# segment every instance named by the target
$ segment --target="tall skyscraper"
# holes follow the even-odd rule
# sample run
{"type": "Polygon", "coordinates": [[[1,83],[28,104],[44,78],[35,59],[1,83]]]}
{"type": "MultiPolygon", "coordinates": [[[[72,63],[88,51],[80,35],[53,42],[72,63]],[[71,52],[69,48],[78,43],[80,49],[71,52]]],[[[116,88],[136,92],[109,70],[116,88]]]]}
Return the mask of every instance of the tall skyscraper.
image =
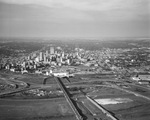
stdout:
{"type": "Polygon", "coordinates": [[[48,57],[48,50],[46,50],[46,57],[48,57]]]}
{"type": "Polygon", "coordinates": [[[46,54],[44,54],[44,62],[46,62],[46,54]]]}
{"type": "Polygon", "coordinates": [[[44,53],[40,52],[40,55],[39,58],[41,62],[43,59],[43,54],[44,53]]]}
{"type": "Polygon", "coordinates": [[[50,54],[54,54],[55,50],[54,52],[54,47],[50,47],[50,54]]]}

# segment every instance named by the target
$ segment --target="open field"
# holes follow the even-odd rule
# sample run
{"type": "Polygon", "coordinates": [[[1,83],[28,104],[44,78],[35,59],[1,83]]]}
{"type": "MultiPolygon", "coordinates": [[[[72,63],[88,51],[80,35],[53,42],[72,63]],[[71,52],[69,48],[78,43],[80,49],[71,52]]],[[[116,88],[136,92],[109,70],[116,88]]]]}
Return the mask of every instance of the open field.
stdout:
{"type": "MultiPolygon", "coordinates": [[[[61,79],[70,94],[70,96],[85,117],[84,119],[91,120],[95,117],[95,118],[106,119],[108,120],[111,119],[104,115],[100,109],[99,109],[93,104],[87,100],[86,96],[88,96],[98,103],[102,107],[109,112],[119,120],[149,120],[150,116],[150,101],[141,97],[137,96],[133,94],[117,88],[114,86],[118,86],[124,89],[129,90],[133,92],[137,92],[148,97],[150,92],[148,90],[142,94],[145,89],[141,87],[139,92],[137,91],[139,88],[135,86],[133,87],[129,85],[123,81],[119,81],[115,79],[110,79],[106,78],[101,79],[101,76],[105,75],[96,74],[97,78],[93,77],[93,75],[87,75],[89,76],[82,75],[78,75],[74,77],[69,79],[72,82],[68,83],[66,79],[61,79]],[[95,113],[97,116],[93,116],[91,112],[95,113]],[[83,81],[83,77],[85,78],[83,81]]],[[[42,84],[46,76],[38,75],[13,73],[4,71],[1,71],[0,75],[1,75],[0,83],[4,85],[11,85],[9,84],[20,85],[16,89],[16,87],[9,89],[7,87],[0,93],[7,91],[22,89],[26,89],[26,86],[21,86],[20,84],[25,82],[31,85],[27,87],[32,90],[26,90],[17,92],[0,98],[0,110],[1,108],[0,117],[1,120],[60,120],[77,120],[73,112],[68,103],[65,99],[63,93],[52,77],[48,78],[46,86],[42,84]],[[37,85],[37,89],[31,89],[37,85]]]]}
{"type": "Polygon", "coordinates": [[[35,100],[37,99],[29,100],[18,100],[6,99],[2,99],[4,100],[0,100],[0,105],[1,111],[0,116],[1,120],[8,120],[27,119],[46,119],[58,119],[59,117],[63,119],[67,114],[67,117],[72,116],[73,116],[73,112],[71,111],[70,107],[66,101],[64,100],[66,99],[59,99],[53,100],[45,99],[39,100],[41,99],[35,100]]]}

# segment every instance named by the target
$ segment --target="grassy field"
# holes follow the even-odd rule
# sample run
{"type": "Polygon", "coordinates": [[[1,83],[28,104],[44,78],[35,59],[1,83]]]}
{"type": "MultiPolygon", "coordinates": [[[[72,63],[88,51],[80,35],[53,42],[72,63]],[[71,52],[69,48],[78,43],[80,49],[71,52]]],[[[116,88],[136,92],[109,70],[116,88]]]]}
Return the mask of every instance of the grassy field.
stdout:
{"type": "MultiPolygon", "coordinates": [[[[109,86],[109,87],[105,85],[109,85],[107,81],[108,80],[114,80],[112,79],[108,79],[106,76],[106,79],[101,78],[97,78],[102,75],[98,75],[97,73],[95,78],[93,74],[91,75],[76,75],[75,77],[71,78],[70,79],[71,83],[69,83],[66,79],[62,79],[62,83],[67,83],[67,86],[69,86],[68,90],[74,100],[74,98],[79,97],[77,104],[82,102],[82,101],[86,101],[86,97],[83,95],[87,95],[96,100],[102,101],[99,104],[101,105],[120,120],[149,120],[150,116],[150,101],[147,100],[121,90],[116,89],[109,86]],[[79,83],[73,84],[75,83],[73,82],[81,82],[79,83]],[[103,101],[104,103],[109,102],[106,104],[102,104],[103,101]],[[83,84],[82,81],[86,81],[83,84]],[[94,81],[97,80],[99,81],[94,81]]],[[[0,98],[0,120],[71,120],[76,120],[76,119],[73,112],[68,104],[66,100],[62,95],[62,97],[50,98],[52,97],[47,98],[41,97],[40,99],[36,99],[36,97],[31,98],[29,99],[28,97],[22,98],[20,97],[13,99],[9,96],[5,98],[0,98]]],[[[7,71],[1,71],[0,74],[0,83],[4,84],[8,84],[12,81],[10,80],[23,81],[29,83],[32,85],[36,85],[43,86],[43,80],[47,78],[47,84],[46,86],[40,89],[44,89],[48,91],[60,91],[59,86],[57,86],[56,82],[52,77],[46,78],[48,77],[43,75],[25,74],[14,73],[7,71]]],[[[81,106],[80,103],[79,106],[85,115],[86,116],[90,116],[90,114],[84,110],[85,106],[81,106]]],[[[125,88],[131,90],[135,91],[139,90],[137,87],[129,87],[125,88]]],[[[148,94],[149,94],[149,91],[143,92],[144,88],[143,90],[141,87],[139,93],[148,94]]],[[[115,81],[112,82],[115,84],[115,81]]]]}
{"type": "Polygon", "coordinates": [[[24,100],[20,100],[4,99],[2,100],[1,98],[0,103],[0,109],[1,107],[0,118],[1,120],[5,120],[28,119],[43,119],[45,120],[45,118],[53,118],[55,120],[60,117],[61,118],[69,116],[73,116],[73,113],[70,107],[66,101],[64,100],[66,99],[57,99],[53,100],[49,99],[38,99],[28,100],[30,99],[24,100]]]}

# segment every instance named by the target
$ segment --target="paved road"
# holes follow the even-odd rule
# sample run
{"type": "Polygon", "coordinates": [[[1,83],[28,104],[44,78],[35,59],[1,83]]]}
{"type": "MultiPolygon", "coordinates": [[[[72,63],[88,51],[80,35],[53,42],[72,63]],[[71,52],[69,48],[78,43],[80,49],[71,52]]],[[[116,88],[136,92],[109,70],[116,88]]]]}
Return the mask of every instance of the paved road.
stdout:
{"type": "Polygon", "coordinates": [[[60,78],[54,78],[60,87],[63,92],[66,99],[73,111],[75,115],[78,120],[83,120],[83,116],[81,116],[79,110],[78,112],[78,108],[76,108],[76,107],[71,99],[69,94],[67,90],[62,82],[60,78]]]}

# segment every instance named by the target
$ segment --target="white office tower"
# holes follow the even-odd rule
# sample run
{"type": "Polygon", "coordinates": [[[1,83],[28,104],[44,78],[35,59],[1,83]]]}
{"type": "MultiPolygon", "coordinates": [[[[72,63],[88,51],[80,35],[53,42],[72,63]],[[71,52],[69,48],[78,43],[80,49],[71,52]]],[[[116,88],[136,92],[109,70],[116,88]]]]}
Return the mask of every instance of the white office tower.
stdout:
{"type": "Polygon", "coordinates": [[[44,62],[46,62],[46,54],[44,54],[44,62]]]}
{"type": "Polygon", "coordinates": [[[64,52],[62,52],[62,58],[64,58],[64,52]]]}
{"type": "Polygon", "coordinates": [[[40,57],[40,61],[44,60],[43,59],[43,54],[44,53],[40,52],[40,56],[38,57],[40,57]]]}
{"type": "Polygon", "coordinates": [[[35,60],[35,62],[39,62],[39,57],[36,57],[35,60]]]}
{"type": "Polygon", "coordinates": [[[48,57],[48,50],[46,50],[46,57],[48,57]]]}
{"type": "Polygon", "coordinates": [[[50,54],[54,54],[54,47],[50,47],[50,54]]]}

